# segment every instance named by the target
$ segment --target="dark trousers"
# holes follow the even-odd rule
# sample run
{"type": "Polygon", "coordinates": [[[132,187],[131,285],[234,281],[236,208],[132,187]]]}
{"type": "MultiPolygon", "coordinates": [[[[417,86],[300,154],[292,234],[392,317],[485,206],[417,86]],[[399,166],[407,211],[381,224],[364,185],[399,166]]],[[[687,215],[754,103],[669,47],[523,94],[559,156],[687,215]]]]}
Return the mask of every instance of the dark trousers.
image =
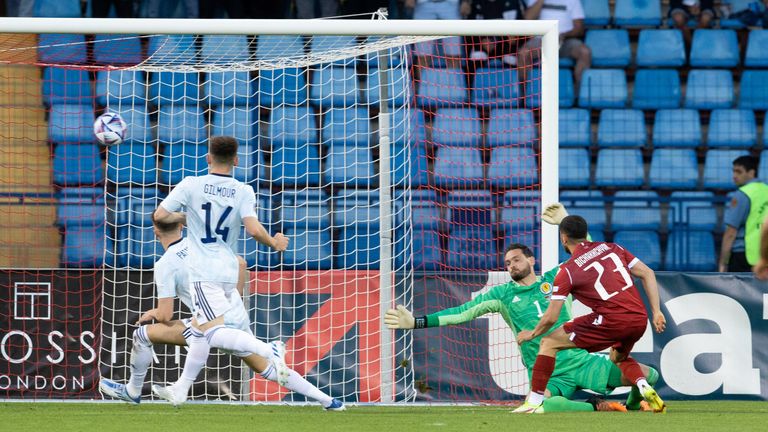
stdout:
{"type": "Polygon", "coordinates": [[[728,267],[728,272],[751,272],[752,268],[747,261],[745,252],[732,252],[729,260],[728,267]]]}

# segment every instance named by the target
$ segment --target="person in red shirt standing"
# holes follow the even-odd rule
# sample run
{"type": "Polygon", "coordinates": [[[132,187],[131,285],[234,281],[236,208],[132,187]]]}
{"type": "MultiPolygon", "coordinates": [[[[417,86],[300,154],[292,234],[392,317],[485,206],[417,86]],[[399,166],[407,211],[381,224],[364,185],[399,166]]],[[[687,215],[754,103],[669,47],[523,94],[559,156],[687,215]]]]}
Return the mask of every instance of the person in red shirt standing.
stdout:
{"type": "Polygon", "coordinates": [[[563,218],[559,226],[560,240],[572,257],[562,264],[554,282],[553,292],[549,306],[534,329],[519,332],[517,340],[520,345],[548,331],[556,321],[566,299],[569,294],[592,309],[592,313],[574,319],[542,338],[538,355],[534,364],[529,397],[515,412],[531,413],[542,403],[547,383],[555,366],[555,355],[563,349],[583,348],[592,353],[611,347],[610,358],[621,370],[625,378],[637,385],[640,392],[656,412],[666,412],[666,406],[653,388],[647,383],[638,363],[629,355],[634,345],[645,333],[648,317],[644,304],[631,276],[641,279],[651,307],[654,329],[661,333],[665,328],[666,320],[660,309],[658,289],[654,272],[630,252],[615,243],[587,241],[588,226],[583,217],[572,215],[563,218]]]}

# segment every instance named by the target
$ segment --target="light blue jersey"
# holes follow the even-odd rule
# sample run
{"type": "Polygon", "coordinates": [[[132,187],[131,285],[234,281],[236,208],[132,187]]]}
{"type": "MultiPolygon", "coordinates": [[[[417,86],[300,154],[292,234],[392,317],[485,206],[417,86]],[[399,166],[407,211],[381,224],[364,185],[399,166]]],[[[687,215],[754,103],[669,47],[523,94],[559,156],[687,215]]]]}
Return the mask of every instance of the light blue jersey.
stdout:
{"type": "Polygon", "coordinates": [[[171,243],[161,258],[155,263],[154,270],[154,280],[156,287],[158,299],[165,298],[173,298],[178,297],[183,304],[191,310],[193,305],[189,288],[189,282],[187,269],[184,261],[189,252],[188,248],[187,239],[183,238],[171,243]]]}

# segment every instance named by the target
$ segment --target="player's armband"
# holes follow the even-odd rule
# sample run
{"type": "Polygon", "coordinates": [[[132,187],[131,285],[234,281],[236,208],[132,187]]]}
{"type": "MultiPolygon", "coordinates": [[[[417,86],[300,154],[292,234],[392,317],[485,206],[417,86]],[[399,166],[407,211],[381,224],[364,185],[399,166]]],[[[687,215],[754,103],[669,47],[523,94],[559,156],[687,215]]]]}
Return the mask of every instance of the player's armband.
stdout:
{"type": "Polygon", "coordinates": [[[428,327],[427,326],[427,318],[426,316],[423,316],[415,318],[414,327],[414,329],[419,329],[428,327]]]}

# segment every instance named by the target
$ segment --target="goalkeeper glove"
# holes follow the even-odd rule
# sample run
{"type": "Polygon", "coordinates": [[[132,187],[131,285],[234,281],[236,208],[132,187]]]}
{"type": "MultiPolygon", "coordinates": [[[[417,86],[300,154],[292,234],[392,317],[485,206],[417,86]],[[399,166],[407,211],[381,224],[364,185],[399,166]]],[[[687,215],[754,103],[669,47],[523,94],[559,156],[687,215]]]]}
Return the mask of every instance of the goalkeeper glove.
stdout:
{"type": "Polygon", "coordinates": [[[542,220],[550,224],[555,225],[559,225],[564,217],[565,218],[568,214],[563,204],[559,203],[554,203],[546,207],[542,215],[542,220]]]}
{"type": "Polygon", "coordinates": [[[389,329],[413,329],[415,326],[415,319],[412,313],[403,306],[399,305],[394,309],[389,309],[385,314],[384,321],[389,329]]]}

